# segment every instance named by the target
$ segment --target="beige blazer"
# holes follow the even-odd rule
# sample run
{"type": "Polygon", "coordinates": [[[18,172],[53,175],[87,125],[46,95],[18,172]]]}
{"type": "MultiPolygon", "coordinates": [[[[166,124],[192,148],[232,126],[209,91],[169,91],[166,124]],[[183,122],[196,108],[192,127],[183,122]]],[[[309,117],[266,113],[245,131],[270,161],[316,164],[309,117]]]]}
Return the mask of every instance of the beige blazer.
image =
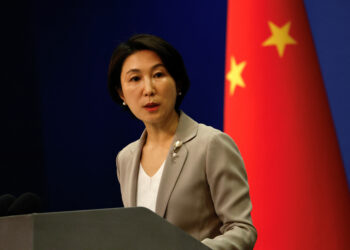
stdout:
{"type": "MultiPolygon", "coordinates": [[[[156,204],[156,213],[213,249],[253,249],[257,234],[252,222],[250,214],[252,206],[250,201],[247,177],[242,159],[236,145],[228,135],[211,127],[197,123],[185,114],[181,112],[173,144],[170,149],[165,164],[159,188],[156,204]],[[173,146],[177,141],[182,142],[180,147],[173,146]]],[[[122,198],[125,207],[131,207],[136,206],[137,182],[141,153],[147,134],[144,130],[140,139],[128,145],[117,155],[117,175],[120,183],[122,198]]]]}

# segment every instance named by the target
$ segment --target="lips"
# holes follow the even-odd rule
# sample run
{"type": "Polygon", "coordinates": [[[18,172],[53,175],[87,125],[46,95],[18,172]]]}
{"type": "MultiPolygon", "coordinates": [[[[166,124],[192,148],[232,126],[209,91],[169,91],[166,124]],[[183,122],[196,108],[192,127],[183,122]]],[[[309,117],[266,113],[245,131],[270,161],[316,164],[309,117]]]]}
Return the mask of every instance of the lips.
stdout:
{"type": "Polygon", "coordinates": [[[151,102],[153,103],[147,103],[144,107],[146,110],[151,111],[156,111],[158,109],[159,105],[160,104],[155,103],[151,102]]]}
{"type": "Polygon", "coordinates": [[[153,103],[148,103],[143,107],[152,107],[159,106],[159,104],[155,103],[151,102],[153,103]]]}

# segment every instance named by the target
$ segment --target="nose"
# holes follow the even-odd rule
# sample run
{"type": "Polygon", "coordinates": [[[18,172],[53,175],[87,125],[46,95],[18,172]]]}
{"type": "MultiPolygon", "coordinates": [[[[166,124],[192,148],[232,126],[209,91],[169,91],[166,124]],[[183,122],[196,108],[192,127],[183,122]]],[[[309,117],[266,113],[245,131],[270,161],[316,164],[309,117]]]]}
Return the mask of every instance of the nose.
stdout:
{"type": "Polygon", "coordinates": [[[153,82],[151,78],[146,78],[144,84],[144,95],[147,96],[153,96],[155,93],[155,88],[153,87],[155,87],[153,82]]]}

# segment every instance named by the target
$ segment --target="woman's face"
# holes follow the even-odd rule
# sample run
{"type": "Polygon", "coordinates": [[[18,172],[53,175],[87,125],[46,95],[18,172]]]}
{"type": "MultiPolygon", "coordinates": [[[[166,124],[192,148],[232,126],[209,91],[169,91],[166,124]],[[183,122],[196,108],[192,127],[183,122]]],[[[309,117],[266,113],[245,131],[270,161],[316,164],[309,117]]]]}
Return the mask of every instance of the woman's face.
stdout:
{"type": "Polygon", "coordinates": [[[177,95],[176,85],[174,80],[168,72],[158,55],[155,52],[147,50],[142,50],[135,53],[126,58],[122,67],[121,76],[121,85],[122,89],[117,92],[135,116],[146,124],[149,123],[155,124],[164,122],[171,118],[172,115],[176,115],[175,106],[177,95]]]}

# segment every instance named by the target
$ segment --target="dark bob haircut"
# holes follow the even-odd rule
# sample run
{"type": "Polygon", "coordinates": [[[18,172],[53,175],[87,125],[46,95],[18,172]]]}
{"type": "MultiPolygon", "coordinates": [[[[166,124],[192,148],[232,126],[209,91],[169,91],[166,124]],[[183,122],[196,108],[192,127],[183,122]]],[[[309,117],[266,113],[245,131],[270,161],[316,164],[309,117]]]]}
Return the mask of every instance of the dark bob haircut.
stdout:
{"type": "MultiPolygon", "coordinates": [[[[114,101],[121,105],[123,102],[118,93],[117,90],[121,90],[121,84],[120,77],[123,64],[126,58],[136,52],[143,50],[149,50],[154,52],[158,55],[165,67],[176,83],[177,92],[182,94],[177,96],[177,99],[175,105],[175,109],[178,110],[181,103],[189,88],[190,83],[182,57],[178,51],[166,41],[156,36],[147,34],[140,34],[132,36],[129,40],[120,44],[114,51],[111,58],[108,71],[108,89],[111,96],[114,101]]],[[[124,107],[129,108],[126,106],[122,106],[124,107]]]]}

